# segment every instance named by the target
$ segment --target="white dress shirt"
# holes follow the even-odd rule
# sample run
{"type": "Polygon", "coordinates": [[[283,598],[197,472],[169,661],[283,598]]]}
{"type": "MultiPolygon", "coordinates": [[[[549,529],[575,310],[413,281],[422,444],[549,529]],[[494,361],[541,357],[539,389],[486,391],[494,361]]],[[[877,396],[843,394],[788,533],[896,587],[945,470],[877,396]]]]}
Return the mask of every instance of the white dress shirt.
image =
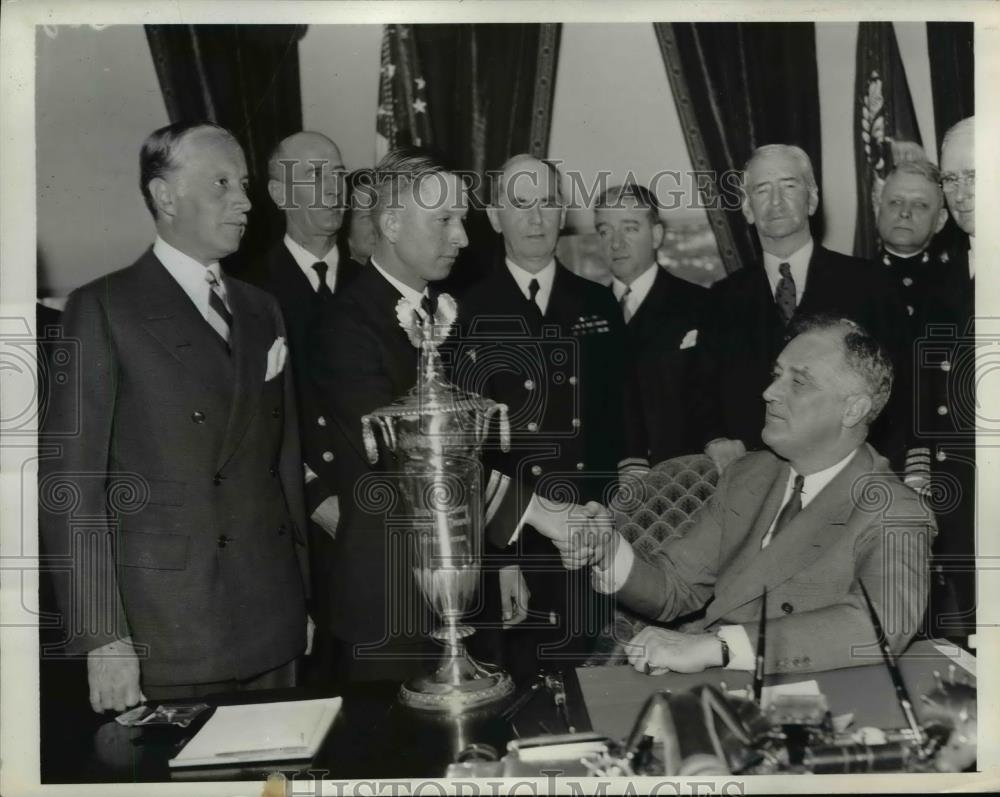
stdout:
{"type": "Polygon", "coordinates": [[[622,298],[630,288],[624,309],[625,318],[632,319],[651,289],[657,274],[658,264],[654,261],[647,269],[632,282],[630,286],[615,277],[612,280],[612,287],[616,300],[621,303],[622,298]]]}
{"type": "Polygon", "coordinates": [[[423,292],[418,291],[402,282],[388,273],[376,263],[373,257],[371,262],[378,272],[409,301],[416,309],[420,308],[422,299],[427,295],[426,287],[423,292]]]}
{"type": "Polygon", "coordinates": [[[975,241],[975,236],[970,236],[969,241],[970,246],[968,254],[968,262],[969,278],[973,279],[975,275],[975,254],[976,250],[975,241]]]}
{"type": "Polygon", "coordinates": [[[782,258],[766,252],[763,253],[764,267],[772,295],[774,295],[781,277],[779,268],[781,263],[788,263],[790,267],[790,273],[795,283],[796,293],[796,306],[800,303],[806,286],[808,271],[808,267],[814,248],[814,243],[811,237],[805,245],[787,257],[782,258]]]}
{"type": "MultiPolygon", "coordinates": [[[[635,554],[629,542],[619,535],[617,549],[611,567],[603,570],[593,566],[593,586],[596,591],[606,594],[617,592],[626,583],[635,559],[635,554]]],[[[744,627],[740,625],[719,626],[718,636],[726,642],[730,650],[730,661],[726,669],[750,671],[754,669],[755,663],[754,649],[744,627]]],[[[801,500],[803,509],[844,469],[857,452],[856,448],[837,463],[821,471],[805,476],[801,500]]],[[[784,507],[792,493],[796,472],[790,469],[783,498],[780,506],[784,507]]],[[[779,508],[762,543],[762,550],[770,542],[780,509],[779,508]]]]}
{"type": "Polygon", "coordinates": [[[335,290],[339,257],[339,253],[335,244],[324,257],[318,258],[295,241],[287,233],[284,237],[284,245],[308,280],[314,292],[319,291],[319,276],[313,265],[321,261],[326,263],[328,267],[326,274],[325,281],[331,293],[335,290]]]}
{"type": "Polygon", "coordinates": [[[556,267],[554,258],[539,272],[534,274],[522,268],[509,259],[505,258],[506,265],[526,299],[530,299],[529,285],[532,279],[536,279],[539,284],[539,290],[536,296],[535,301],[542,314],[546,312],[555,275],[556,267]]]}
{"type": "Polygon", "coordinates": [[[212,268],[219,279],[225,304],[229,307],[229,301],[226,292],[224,279],[217,260],[207,266],[195,260],[166,242],[161,237],[157,236],[153,245],[153,253],[189,297],[202,317],[211,324],[208,316],[211,287],[206,278],[206,269],[212,268]]]}

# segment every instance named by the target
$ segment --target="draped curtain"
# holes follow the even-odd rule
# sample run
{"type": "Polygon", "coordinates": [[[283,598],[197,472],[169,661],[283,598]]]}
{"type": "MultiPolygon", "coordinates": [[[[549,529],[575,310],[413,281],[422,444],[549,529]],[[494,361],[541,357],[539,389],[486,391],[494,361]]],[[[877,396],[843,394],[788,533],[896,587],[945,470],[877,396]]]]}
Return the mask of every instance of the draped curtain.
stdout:
{"type": "Polygon", "coordinates": [[[932,92],[937,142],[939,147],[946,131],[961,119],[974,115],[975,111],[974,92],[974,59],[973,22],[927,22],[927,30],[932,92]]]}
{"type": "Polygon", "coordinates": [[[302,129],[298,43],[307,31],[305,25],[145,25],[145,29],[170,122],[209,120],[232,131],[246,153],[253,207],[239,255],[225,265],[238,272],[245,270],[246,253],[260,250],[283,231],[283,221],[267,194],[267,159],[274,145],[284,137],[302,129]]]}
{"type": "MultiPolygon", "coordinates": [[[[696,172],[713,174],[710,179],[699,179],[699,186],[727,273],[758,259],[759,246],[755,234],[742,216],[732,178],[725,180],[724,175],[741,170],[754,148],[771,143],[797,144],[809,154],[817,177],[821,174],[819,102],[814,23],[653,23],[693,167],[696,172]]],[[[813,218],[814,225],[822,220],[820,211],[813,218]]]]}
{"type": "MultiPolygon", "coordinates": [[[[489,190],[484,173],[498,168],[511,155],[526,152],[542,158],[547,154],[560,34],[560,24],[449,24],[387,25],[383,35],[379,109],[376,123],[378,156],[387,148],[404,144],[417,144],[447,155],[447,161],[455,168],[476,173],[479,179],[473,189],[480,208],[488,200],[489,190]]],[[[471,244],[453,270],[450,289],[460,292],[492,257],[498,240],[491,232],[484,213],[473,208],[466,223],[471,244]]]]}

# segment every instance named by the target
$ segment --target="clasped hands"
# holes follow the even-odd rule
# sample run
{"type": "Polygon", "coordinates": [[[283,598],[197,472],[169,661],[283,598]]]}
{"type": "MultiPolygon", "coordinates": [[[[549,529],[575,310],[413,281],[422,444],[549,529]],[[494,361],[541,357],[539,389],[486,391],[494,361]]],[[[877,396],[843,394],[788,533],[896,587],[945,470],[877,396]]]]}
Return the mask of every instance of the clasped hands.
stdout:
{"type": "Polygon", "coordinates": [[[563,565],[571,571],[589,565],[605,569],[610,566],[617,548],[618,538],[610,512],[599,503],[592,501],[584,505],[550,501],[535,495],[524,519],[539,532],[551,540],[559,552],[563,565]]]}

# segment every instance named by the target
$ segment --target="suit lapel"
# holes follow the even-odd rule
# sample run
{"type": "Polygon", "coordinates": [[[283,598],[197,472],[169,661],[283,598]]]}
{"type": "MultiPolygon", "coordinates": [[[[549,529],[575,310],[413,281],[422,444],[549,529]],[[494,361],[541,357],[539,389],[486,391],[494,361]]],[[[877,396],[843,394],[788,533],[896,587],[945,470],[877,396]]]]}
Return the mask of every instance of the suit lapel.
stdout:
{"type": "Polygon", "coordinates": [[[141,293],[137,298],[136,307],[140,308],[142,328],[153,338],[178,362],[196,374],[199,383],[220,389],[227,396],[231,386],[228,382],[229,369],[224,347],[217,334],[200,313],[190,298],[150,250],[140,261],[141,270],[139,282],[141,293]],[[226,380],[220,383],[220,374],[226,374],[226,380]]]}
{"type": "Polygon", "coordinates": [[[726,575],[726,588],[721,589],[706,613],[706,623],[711,623],[738,607],[759,597],[765,587],[770,591],[806,568],[822,556],[837,540],[853,509],[852,484],[864,473],[872,470],[872,458],[867,449],[862,447],[843,470],[761,551],[760,545],[780,506],[788,476],[788,465],[781,468],[751,534],[737,559],[741,569],[733,569],[726,575]]]}
{"type": "Polygon", "coordinates": [[[227,280],[227,289],[233,316],[230,341],[233,361],[235,368],[235,385],[223,445],[220,452],[219,467],[221,468],[234,452],[258,406],[262,387],[265,379],[268,353],[273,341],[267,339],[271,326],[267,322],[267,318],[251,303],[242,286],[234,280],[227,280]]]}

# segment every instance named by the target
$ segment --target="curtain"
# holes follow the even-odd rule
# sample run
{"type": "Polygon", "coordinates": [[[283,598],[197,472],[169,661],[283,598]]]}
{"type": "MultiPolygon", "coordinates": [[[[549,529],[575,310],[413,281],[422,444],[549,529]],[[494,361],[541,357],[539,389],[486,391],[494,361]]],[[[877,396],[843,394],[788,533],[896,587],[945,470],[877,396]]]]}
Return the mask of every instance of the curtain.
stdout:
{"type": "Polygon", "coordinates": [[[267,194],[267,159],[274,145],[284,137],[302,129],[298,44],[307,29],[305,25],[146,25],[146,33],[170,122],[208,120],[231,130],[246,153],[253,207],[239,255],[226,262],[227,268],[241,273],[246,270],[247,253],[261,251],[284,230],[284,221],[267,194]]]}
{"type": "Polygon", "coordinates": [[[939,149],[945,133],[950,127],[962,119],[974,115],[974,63],[973,22],[927,22],[927,29],[932,91],[937,142],[939,149]]]}
{"type": "Polygon", "coordinates": [[[915,112],[892,22],[861,22],[859,26],[856,55],[854,134],[858,205],[855,232],[854,255],[869,259],[876,258],[879,248],[879,240],[874,215],[874,209],[882,184],[896,161],[910,157],[901,146],[902,142],[922,143],[915,112]]]}
{"type": "Polygon", "coordinates": [[[376,123],[376,150],[378,157],[394,145],[417,144],[445,155],[452,167],[477,174],[473,190],[477,200],[466,221],[471,243],[455,266],[448,288],[460,293],[494,256],[497,239],[480,209],[488,199],[489,187],[484,174],[499,167],[511,155],[527,152],[541,158],[547,155],[560,33],[560,24],[449,24],[387,25],[383,34],[379,108],[376,123]]]}
{"type": "MultiPolygon", "coordinates": [[[[741,170],[754,148],[770,143],[798,144],[810,155],[817,176],[821,174],[819,103],[814,24],[805,23],[653,23],[693,167],[696,172],[712,175],[699,180],[699,186],[727,273],[758,259],[759,245],[755,234],[742,216],[734,183],[723,176],[741,170]]],[[[814,223],[822,218],[818,211],[814,223]]]]}

